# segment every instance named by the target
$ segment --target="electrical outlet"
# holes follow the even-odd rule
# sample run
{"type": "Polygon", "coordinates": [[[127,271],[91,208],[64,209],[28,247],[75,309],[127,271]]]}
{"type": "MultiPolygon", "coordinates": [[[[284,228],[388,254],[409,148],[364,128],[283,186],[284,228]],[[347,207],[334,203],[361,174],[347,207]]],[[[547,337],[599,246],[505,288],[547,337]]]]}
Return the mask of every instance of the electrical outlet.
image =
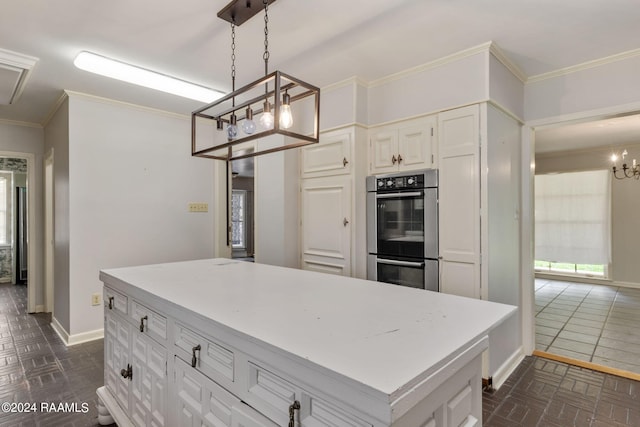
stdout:
{"type": "Polygon", "coordinates": [[[93,293],[92,296],[91,300],[92,306],[96,306],[101,304],[101,294],[97,293],[93,293]]]}
{"type": "Polygon", "coordinates": [[[191,212],[208,212],[208,203],[189,203],[188,207],[188,211],[191,212]]]}

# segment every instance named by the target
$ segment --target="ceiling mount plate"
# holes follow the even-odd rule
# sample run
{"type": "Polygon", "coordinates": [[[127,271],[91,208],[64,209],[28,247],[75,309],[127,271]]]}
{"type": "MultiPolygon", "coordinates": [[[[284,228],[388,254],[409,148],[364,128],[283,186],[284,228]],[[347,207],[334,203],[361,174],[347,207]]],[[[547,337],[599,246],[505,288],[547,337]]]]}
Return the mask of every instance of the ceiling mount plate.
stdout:
{"type": "MultiPolygon", "coordinates": [[[[264,9],[263,1],[257,0],[233,0],[218,12],[217,16],[222,19],[230,23],[235,23],[236,27],[242,24],[264,9]]],[[[268,0],[268,5],[272,4],[275,0],[268,0]]]]}

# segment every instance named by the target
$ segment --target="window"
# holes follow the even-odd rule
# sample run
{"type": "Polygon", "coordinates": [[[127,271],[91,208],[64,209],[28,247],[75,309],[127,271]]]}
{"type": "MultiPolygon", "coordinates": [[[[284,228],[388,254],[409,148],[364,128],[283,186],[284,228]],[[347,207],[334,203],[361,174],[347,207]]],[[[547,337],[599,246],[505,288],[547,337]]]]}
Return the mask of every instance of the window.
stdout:
{"type": "Polygon", "coordinates": [[[232,213],[231,217],[232,229],[232,248],[237,249],[246,249],[246,216],[247,194],[246,190],[232,190],[232,213]]]}
{"type": "Polygon", "coordinates": [[[605,170],[543,175],[536,175],[535,180],[535,249],[536,269],[587,276],[607,277],[607,268],[610,262],[610,229],[610,172],[605,170]]]}
{"type": "Polygon", "coordinates": [[[12,174],[11,172],[0,172],[0,245],[11,245],[11,212],[12,206],[11,202],[12,174]]]}

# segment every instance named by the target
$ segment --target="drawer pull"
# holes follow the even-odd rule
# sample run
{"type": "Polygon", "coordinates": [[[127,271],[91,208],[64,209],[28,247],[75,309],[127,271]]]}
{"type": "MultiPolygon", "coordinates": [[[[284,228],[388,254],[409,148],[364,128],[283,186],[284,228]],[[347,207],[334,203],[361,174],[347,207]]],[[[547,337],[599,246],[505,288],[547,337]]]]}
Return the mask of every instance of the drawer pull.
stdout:
{"type": "Polygon", "coordinates": [[[126,379],[132,380],[132,366],[129,364],[127,364],[127,368],[126,369],[122,369],[121,372],[120,371],[122,377],[126,379]]]}
{"type": "Polygon", "coordinates": [[[396,158],[394,154],[392,157],[392,164],[395,165],[398,160],[396,158]]]}
{"type": "Polygon", "coordinates": [[[144,321],[147,320],[148,320],[148,316],[146,315],[142,317],[141,316],[140,323],[140,332],[144,332],[144,321]]]}
{"type": "Polygon", "coordinates": [[[111,296],[109,298],[108,296],[109,305],[108,303],[108,307],[111,311],[114,307],[114,298],[115,297],[111,296]]]}
{"type": "Polygon", "coordinates": [[[200,352],[201,350],[201,346],[199,343],[198,345],[192,348],[192,358],[191,365],[194,369],[195,368],[197,364],[197,360],[196,351],[200,352]]]}
{"type": "Polygon", "coordinates": [[[346,158],[345,156],[343,159],[343,167],[347,167],[346,166],[349,162],[346,158]]]}
{"type": "Polygon", "coordinates": [[[295,400],[289,407],[289,423],[288,427],[295,427],[295,412],[296,410],[300,410],[301,406],[299,401],[295,400]]]}
{"type": "Polygon", "coordinates": [[[399,153],[398,158],[398,164],[399,164],[401,163],[403,159],[401,155],[399,153]]]}

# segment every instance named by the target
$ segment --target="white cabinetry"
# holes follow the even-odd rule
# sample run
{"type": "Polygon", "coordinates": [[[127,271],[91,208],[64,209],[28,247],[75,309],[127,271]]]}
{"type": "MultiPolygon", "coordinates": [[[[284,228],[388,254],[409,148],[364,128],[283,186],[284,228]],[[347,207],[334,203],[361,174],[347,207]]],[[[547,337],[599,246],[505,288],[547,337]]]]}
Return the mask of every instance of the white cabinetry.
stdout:
{"type": "MultiPolygon", "coordinates": [[[[128,317],[127,313],[135,314],[131,307],[135,307],[138,313],[142,310],[148,311],[138,302],[109,288],[105,288],[104,297],[105,303],[105,384],[124,411],[130,414],[131,420],[135,426],[165,426],[167,412],[167,353],[163,345],[148,336],[149,332],[144,315],[136,321],[132,317],[128,317]]],[[[166,326],[166,318],[156,314],[156,320],[163,318],[166,326]]],[[[164,333],[166,337],[166,327],[164,333]]]]}
{"type": "MultiPolygon", "coordinates": [[[[484,103],[439,113],[439,244],[441,260],[441,292],[515,305],[520,304],[519,268],[520,232],[520,123],[491,104],[484,103]]],[[[495,375],[514,353],[518,352],[520,327],[515,315],[499,327],[496,333],[490,335],[491,351],[485,373],[487,377],[495,375]]]]}
{"type": "Polygon", "coordinates": [[[370,174],[377,174],[437,167],[437,143],[436,132],[437,116],[431,116],[414,119],[392,125],[383,126],[372,131],[370,139],[370,174]]]}
{"type": "Polygon", "coordinates": [[[514,307],[429,292],[414,293],[400,287],[382,285],[346,277],[323,275],[301,270],[219,259],[133,267],[100,272],[105,285],[105,300],[112,304],[105,307],[105,387],[98,388],[100,423],[127,426],[189,426],[271,427],[292,425],[296,427],[396,427],[480,425],[481,413],[481,353],[488,347],[487,331],[513,311],[514,307]],[[130,313],[143,300],[145,309],[164,320],[166,340],[154,340],[130,313]],[[443,315],[425,320],[424,313],[436,310],[443,315]],[[389,329],[394,327],[393,346],[389,346],[389,329]],[[441,331],[449,331],[445,340],[441,331]]]}
{"type": "Polygon", "coordinates": [[[320,134],[320,143],[302,148],[301,177],[301,265],[303,269],[347,276],[366,277],[365,223],[365,215],[364,211],[366,164],[364,160],[366,149],[364,130],[356,126],[351,126],[320,134]]]}

